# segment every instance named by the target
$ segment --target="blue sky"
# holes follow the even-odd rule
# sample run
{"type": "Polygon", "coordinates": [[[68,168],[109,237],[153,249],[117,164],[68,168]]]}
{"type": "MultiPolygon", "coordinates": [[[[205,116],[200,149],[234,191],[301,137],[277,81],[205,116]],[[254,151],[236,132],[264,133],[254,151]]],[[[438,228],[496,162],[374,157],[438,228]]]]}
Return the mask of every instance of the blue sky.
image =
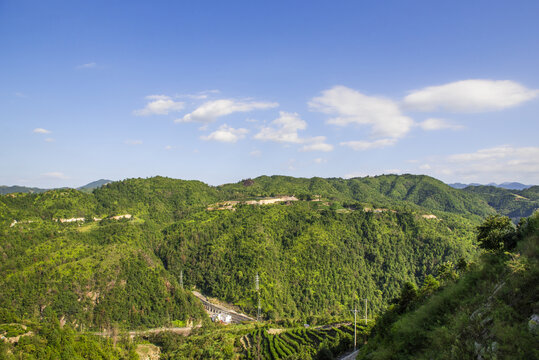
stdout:
{"type": "Polygon", "coordinates": [[[491,182],[516,181],[539,185],[539,1],[195,1],[0,1],[0,156],[2,163],[0,184],[49,187],[78,186],[100,178],[118,179],[159,175],[185,179],[198,179],[214,185],[260,175],[284,174],[294,176],[350,177],[391,173],[427,174],[448,182],[491,182]]]}

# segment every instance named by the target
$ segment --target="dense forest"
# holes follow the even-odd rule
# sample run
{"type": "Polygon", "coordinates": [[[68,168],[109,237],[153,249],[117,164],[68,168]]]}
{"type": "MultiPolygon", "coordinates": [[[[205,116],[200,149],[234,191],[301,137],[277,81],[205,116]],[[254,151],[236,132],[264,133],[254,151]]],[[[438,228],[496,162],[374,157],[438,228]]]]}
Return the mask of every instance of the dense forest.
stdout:
{"type": "MultiPolygon", "coordinates": [[[[528,214],[537,200],[536,188],[525,189],[511,199],[499,201],[505,194],[491,194],[487,191],[456,190],[433,178],[413,175],[389,175],[352,179],[294,178],[281,176],[261,177],[215,187],[200,182],[165,178],[133,179],[109,183],[90,192],[71,189],[61,189],[30,194],[14,193],[0,196],[0,334],[7,339],[20,336],[16,346],[1,345],[6,354],[34,354],[28,358],[56,358],[54,351],[65,352],[66,358],[135,358],[133,344],[128,340],[111,343],[91,334],[104,330],[115,332],[168,326],[205,324],[200,334],[189,338],[207,341],[209,320],[200,303],[190,292],[195,289],[206,295],[231,303],[247,314],[256,314],[257,299],[253,276],[260,274],[260,296],[263,320],[276,323],[317,325],[348,321],[351,307],[361,299],[368,298],[371,319],[383,312],[408,284],[423,284],[433,278],[462,272],[463,264],[473,263],[482,251],[476,247],[476,229],[484,218],[497,212],[510,215],[516,222],[519,214],[528,214]],[[281,197],[288,197],[271,205],[254,205],[245,201],[281,197]],[[79,351],[84,345],[91,348],[92,357],[79,351]],[[59,325],[53,330],[47,327],[53,317],[59,325]],[[66,339],[61,348],[54,344],[58,337],[66,339]],[[226,201],[234,205],[217,210],[226,201]]],[[[252,327],[240,334],[247,339],[259,339],[269,351],[280,352],[290,357],[335,353],[349,346],[349,332],[346,326],[318,334],[302,333],[310,339],[301,349],[288,339],[300,334],[269,337],[252,327]]],[[[225,331],[234,353],[249,357],[253,350],[225,331]]],[[[169,351],[170,359],[191,352],[190,343],[180,339],[184,350],[169,351]]]]}
{"type": "Polygon", "coordinates": [[[539,359],[539,306],[539,212],[528,218],[522,220],[516,230],[501,217],[487,219],[479,228],[479,245],[486,250],[476,262],[467,265],[462,273],[431,280],[418,289],[413,282],[404,286],[400,295],[389,308],[377,321],[368,344],[360,351],[359,359],[539,359]]]}

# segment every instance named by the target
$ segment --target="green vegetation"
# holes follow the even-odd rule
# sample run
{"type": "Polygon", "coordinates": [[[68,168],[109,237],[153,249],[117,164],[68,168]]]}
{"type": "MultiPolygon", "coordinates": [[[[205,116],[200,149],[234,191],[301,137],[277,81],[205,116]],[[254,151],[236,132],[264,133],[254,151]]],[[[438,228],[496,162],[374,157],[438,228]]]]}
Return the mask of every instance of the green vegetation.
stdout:
{"type": "Polygon", "coordinates": [[[262,176],[252,180],[252,183],[244,181],[234,184],[223,185],[218,188],[225,192],[229,198],[250,198],[260,196],[271,196],[287,194],[294,194],[298,196],[312,196],[319,195],[328,200],[351,206],[363,205],[378,208],[408,207],[415,209],[427,209],[431,211],[444,211],[468,216],[475,215],[483,217],[495,212],[481,196],[452,188],[440,181],[427,176],[407,175],[383,175],[381,176],[348,179],[334,178],[296,178],[284,176],[262,176]]]}
{"type": "Polygon", "coordinates": [[[517,223],[519,218],[531,216],[535,210],[539,209],[539,186],[535,186],[522,190],[512,190],[500,188],[492,186],[468,186],[463,191],[468,193],[477,195],[482,198],[500,214],[507,216],[517,223]]]}
{"type": "Polygon", "coordinates": [[[474,228],[470,225],[457,225],[450,221],[427,220],[407,211],[375,213],[360,210],[344,213],[324,209],[318,202],[297,202],[287,206],[240,206],[234,211],[202,212],[179,221],[165,229],[163,242],[157,247],[157,253],[167,270],[177,278],[183,270],[186,284],[195,286],[207,294],[238,305],[253,315],[256,302],[253,280],[256,273],[260,274],[262,309],[268,319],[299,318],[312,322],[315,317],[341,319],[355,300],[366,297],[372,300],[374,312],[385,308],[387,300],[397,296],[400,287],[407,281],[420,281],[444,262],[472,257],[475,251],[471,240],[474,228]]]}
{"type": "MultiPolygon", "coordinates": [[[[479,253],[474,240],[477,227],[483,218],[496,212],[479,194],[451,188],[437,180],[425,176],[389,175],[354,179],[304,179],[279,176],[265,177],[214,187],[195,181],[176,180],[162,177],[114,182],[94,189],[91,193],[70,189],[60,189],[32,194],[11,194],[0,197],[0,330],[11,338],[28,333],[12,345],[0,341],[2,354],[32,358],[85,358],[83,347],[91,348],[92,354],[102,351],[111,359],[131,357],[133,344],[128,341],[112,344],[91,334],[104,329],[118,334],[128,330],[182,325],[205,324],[187,338],[159,336],[154,342],[161,344],[164,358],[232,358],[239,354],[248,357],[253,354],[253,341],[260,339],[265,358],[330,358],[350,345],[346,326],[336,329],[316,329],[312,326],[350,320],[349,310],[358,299],[369,298],[371,317],[392,306],[399,317],[455,280],[479,253]],[[189,291],[195,288],[207,295],[232,303],[246,313],[255,314],[257,301],[253,280],[256,273],[260,274],[260,296],[264,320],[272,322],[286,321],[285,332],[273,335],[249,325],[226,329],[207,327],[209,320],[200,303],[189,291]],[[246,205],[242,201],[280,195],[295,196],[300,200],[271,205],[246,205]],[[241,202],[229,210],[209,211],[211,205],[228,200],[241,202]],[[63,324],[51,333],[46,330],[52,316],[63,324]],[[297,324],[311,324],[310,330],[297,329],[297,324]],[[391,305],[393,297],[401,300],[391,305]]],[[[498,253],[514,248],[514,226],[502,218],[490,217],[492,223],[479,238],[479,245],[498,253]],[[502,242],[490,241],[503,232],[509,234],[502,242]]],[[[535,189],[531,187],[525,195],[532,200],[535,189]]]]}
{"type": "MultiPolygon", "coordinates": [[[[162,348],[161,359],[171,360],[180,359],[233,359],[237,358],[277,360],[282,359],[294,360],[331,359],[353,347],[353,325],[345,324],[312,328],[297,327],[279,328],[271,328],[267,325],[250,324],[226,326],[214,325],[196,331],[188,337],[168,332],[163,332],[149,336],[148,340],[162,348]]],[[[370,330],[370,326],[358,325],[357,330],[358,342],[362,343],[370,330]]]]}
{"type": "MultiPolygon", "coordinates": [[[[321,328],[301,328],[283,329],[284,331],[274,334],[270,334],[266,328],[259,328],[243,337],[240,341],[242,345],[243,354],[246,359],[267,359],[271,360],[288,359],[300,359],[304,360],[315,359],[331,359],[353,347],[353,326],[345,325],[344,326],[321,328]]],[[[367,333],[369,329],[358,325],[357,333],[361,340],[367,333]]]]}
{"type": "Polygon", "coordinates": [[[47,189],[37,188],[33,187],[17,186],[0,186],[0,195],[3,195],[13,193],[38,193],[47,191],[47,189]]]}
{"type": "MultiPolygon", "coordinates": [[[[445,280],[439,290],[430,296],[424,291],[425,285],[418,291],[410,286],[403,288],[401,295],[377,322],[368,345],[361,350],[359,359],[471,359],[480,356],[484,359],[538,359],[539,355],[537,347],[539,332],[533,316],[537,316],[539,300],[537,288],[539,281],[539,213],[535,213],[532,217],[522,221],[517,230],[513,230],[514,235],[519,240],[513,252],[500,252],[498,247],[494,251],[483,254],[479,262],[470,265],[470,269],[457,280],[445,280]]],[[[506,232],[501,232],[498,241],[494,244],[504,243],[506,232]]],[[[490,227],[493,221],[488,221],[481,227],[490,227]]]]}
{"type": "MultiPolygon", "coordinates": [[[[25,322],[25,324],[6,324],[0,325],[0,335],[12,340],[17,339],[16,341],[0,341],[0,358],[8,360],[22,359],[51,360],[61,359],[70,360],[117,360],[138,359],[133,343],[125,337],[117,341],[88,334],[77,333],[70,326],[61,326],[56,314],[51,310],[46,310],[43,315],[42,323],[25,322]]],[[[6,320],[2,313],[0,317],[0,321],[6,320]]]]}

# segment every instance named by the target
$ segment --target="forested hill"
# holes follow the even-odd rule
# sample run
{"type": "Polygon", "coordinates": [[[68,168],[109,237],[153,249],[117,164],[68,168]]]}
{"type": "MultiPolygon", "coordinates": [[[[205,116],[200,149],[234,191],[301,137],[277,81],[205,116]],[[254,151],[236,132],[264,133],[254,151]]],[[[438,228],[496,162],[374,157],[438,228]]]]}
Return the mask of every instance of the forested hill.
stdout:
{"type": "Polygon", "coordinates": [[[218,187],[232,198],[241,197],[266,196],[289,194],[309,197],[320,195],[324,198],[345,203],[358,202],[378,207],[412,206],[417,205],[426,209],[483,216],[493,213],[494,209],[481,197],[453,188],[434,178],[422,175],[382,175],[380,176],[346,179],[338,178],[296,178],[284,176],[264,176],[218,187]]]}
{"type": "Polygon", "coordinates": [[[474,231],[484,216],[496,212],[480,195],[451,188],[437,180],[426,176],[390,175],[355,179],[290,178],[281,176],[261,177],[215,187],[200,182],[157,177],[146,179],[130,179],[105,185],[88,193],[70,189],[59,189],[37,194],[9,194],[0,197],[0,323],[21,323],[39,330],[43,320],[54,316],[77,330],[128,329],[203,322],[207,317],[199,303],[188,291],[195,288],[207,295],[236,304],[244,312],[254,314],[256,310],[253,281],[256,272],[260,275],[261,301],[264,319],[313,322],[347,318],[350,306],[359,298],[369,297],[374,312],[383,310],[406,282],[421,283],[426,276],[475,258],[474,231]],[[259,205],[258,200],[269,201],[272,205],[259,205]]]}
{"type": "Polygon", "coordinates": [[[460,267],[460,272],[447,272],[437,279],[429,278],[419,289],[413,284],[407,284],[386,312],[377,321],[367,345],[362,348],[358,358],[362,360],[403,359],[539,359],[539,319],[539,212],[521,221],[516,231],[507,219],[501,217],[491,218],[481,226],[478,237],[479,245],[487,250],[476,262],[460,267]]]}
{"type": "Polygon", "coordinates": [[[13,193],[38,193],[48,191],[48,189],[45,189],[33,187],[17,186],[18,185],[12,186],[6,186],[2,185],[1,187],[0,185],[0,195],[8,194],[13,193]]]}
{"type": "Polygon", "coordinates": [[[490,186],[469,186],[462,190],[468,193],[478,195],[482,198],[499,213],[507,216],[516,221],[520,218],[531,216],[539,207],[539,186],[532,186],[522,190],[513,190],[490,186]]]}

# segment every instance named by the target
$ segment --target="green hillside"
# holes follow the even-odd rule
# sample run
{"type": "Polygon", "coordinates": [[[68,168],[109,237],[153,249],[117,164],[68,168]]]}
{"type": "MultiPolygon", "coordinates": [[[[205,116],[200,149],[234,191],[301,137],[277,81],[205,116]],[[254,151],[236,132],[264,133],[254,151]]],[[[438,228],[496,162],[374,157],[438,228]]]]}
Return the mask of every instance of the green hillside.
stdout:
{"type": "Polygon", "coordinates": [[[413,285],[404,287],[399,298],[377,322],[367,346],[362,349],[358,359],[516,359],[539,359],[539,351],[537,347],[539,337],[539,290],[539,212],[521,223],[515,235],[519,240],[517,247],[509,252],[488,251],[457,280],[458,276],[440,277],[441,287],[436,291],[440,283],[433,279],[419,290],[413,285]]]}
{"type": "Polygon", "coordinates": [[[464,189],[463,191],[480,196],[482,198],[499,213],[509,217],[515,221],[523,217],[528,217],[532,215],[535,210],[539,209],[539,186],[535,186],[522,190],[510,190],[492,186],[471,186],[464,189]]]}
{"type": "Polygon", "coordinates": [[[245,180],[235,184],[227,184],[219,187],[230,199],[283,195],[311,196],[319,195],[326,199],[344,203],[357,202],[376,207],[384,207],[407,206],[414,208],[419,207],[433,211],[443,211],[467,215],[485,216],[494,213],[494,209],[482,198],[474,194],[455,189],[438,180],[431,177],[420,175],[382,175],[380,176],[348,179],[336,178],[297,178],[282,176],[263,176],[253,179],[245,180]]]}
{"type": "Polygon", "coordinates": [[[203,212],[180,221],[164,229],[165,237],[157,252],[167,269],[176,276],[183,270],[186,281],[213,296],[241,305],[246,311],[253,312],[255,304],[253,282],[256,272],[260,272],[263,311],[271,319],[317,316],[321,317],[342,316],[355,299],[366,296],[372,299],[376,312],[386,306],[387,300],[394,297],[404,282],[420,280],[446,260],[456,262],[460,257],[471,258],[476,251],[470,240],[473,236],[473,224],[463,219],[460,223],[450,219],[443,221],[427,219],[410,212],[386,212],[377,214],[361,211],[342,212],[324,209],[323,205],[315,202],[299,202],[294,204],[261,207],[241,206],[234,211],[203,212]]]}
{"type": "MultiPolygon", "coordinates": [[[[208,317],[189,290],[197,289],[205,294],[236,305],[245,313],[255,314],[257,301],[253,281],[256,272],[260,275],[262,317],[265,321],[316,324],[349,319],[349,309],[357,299],[369,298],[373,314],[382,312],[407,282],[421,283],[431,274],[437,274],[457,263],[474,260],[478,253],[475,243],[475,229],[484,217],[496,211],[483,198],[483,194],[453,189],[437,180],[426,176],[390,175],[353,179],[294,178],[281,176],[261,177],[215,187],[200,182],[166,178],[132,179],[106,184],[89,193],[71,189],[59,189],[37,194],[7,194],[0,198],[0,324],[26,325],[40,342],[37,350],[42,351],[54,340],[47,337],[46,319],[53,317],[77,333],[63,333],[75,348],[63,347],[67,353],[88,341],[96,352],[105,349],[111,344],[92,338],[90,332],[105,329],[144,329],[181,324],[207,323],[208,317]],[[242,201],[280,196],[294,196],[298,199],[267,205],[246,204],[242,201]],[[227,201],[237,201],[212,212],[227,201]]],[[[317,351],[305,350],[312,356],[323,348],[336,351],[341,345],[333,340],[338,332],[327,333],[327,342],[311,341],[317,351]]],[[[119,358],[133,353],[129,341],[115,350],[119,358]]],[[[233,339],[235,354],[253,350],[243,349],[233,339]]],[[[9,350],[25,354],[31,351],[23,347],[9,350]]],[[[537,189],[529,188],[526,194],[531,200],[537,189]]]]}
{"type": "Polygon", "coordinates": [[[47,191],[49,189],[35,188],[37,187],[14,186],[6,186],[2,185],[1,187],[0,185],[0,195],[3,195],[13,193],[38,193],[47,191]]]}

